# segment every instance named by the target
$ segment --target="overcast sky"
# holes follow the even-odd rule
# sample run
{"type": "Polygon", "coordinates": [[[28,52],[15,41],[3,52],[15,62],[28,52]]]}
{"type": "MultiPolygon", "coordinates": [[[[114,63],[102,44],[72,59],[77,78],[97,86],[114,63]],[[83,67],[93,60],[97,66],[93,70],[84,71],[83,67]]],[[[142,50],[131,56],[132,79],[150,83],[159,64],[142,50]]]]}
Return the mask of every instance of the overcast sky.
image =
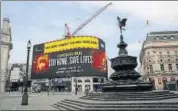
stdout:
{"type": "MultiPolygon", "coordinates": [[[[108,1],[83,1],[77,2],[65,1],[32,1],[28,2],[22,1],[14,1],[4,2],[3,0],[1,11],[1,22],[4,17],[8,17],[11,20],[13,49],[11,53],[10,63],[26,63],[26,44],[29,39],[31,40],[32,44],[36,44],[44,42],[51,41],[57,39],[61,39],[65,32],[64,25],[66,23],[68,23],[71,33],[82,23],[89,17],[93,14],[100,8],[110,2],[108,1]]],[[[117,25],[117,21],[116,17],[119,16],[122,18],[128,18],[126,29],[127,30],[123,33],[125,41],[129,44],[127,48],[130,56],[131,55],[139,57],[140,50],[142,44],[137,41],[145,40],[147,30],[148,31],[178,30],[178,2],[176,1],[172,2],[166,1],[113,1],[111,6],[110,6],[86,26],[76,34],[78,35],[92,35],[97,36],[105,41],[106,45],[106,52],[109,58],[117,56],[118,50],[116,46],[119,42],[119,37],[120,33],[117,25]],[[151,21],[149,27],[146,27],[146,22],[147,20],[151,21]]]]}

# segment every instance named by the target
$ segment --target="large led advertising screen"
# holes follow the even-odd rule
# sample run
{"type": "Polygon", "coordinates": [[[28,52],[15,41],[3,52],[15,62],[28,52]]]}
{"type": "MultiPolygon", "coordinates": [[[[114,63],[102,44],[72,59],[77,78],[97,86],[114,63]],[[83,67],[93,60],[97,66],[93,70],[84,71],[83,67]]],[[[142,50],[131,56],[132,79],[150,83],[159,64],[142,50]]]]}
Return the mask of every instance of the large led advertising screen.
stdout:
{"type": "Polygon", "coordinates": [[[104,41],[96,37],[90,36],[75,36],[70,38],[59,40],[49,42],[35,45],[33,47],[32,69],[31,73],[31,77],[32,79],[51,78],[64,78],[68,76],[66,75],[77,76],[98,76],[107,77],[107,61],[105,51],[105,45],[104,41]]]}

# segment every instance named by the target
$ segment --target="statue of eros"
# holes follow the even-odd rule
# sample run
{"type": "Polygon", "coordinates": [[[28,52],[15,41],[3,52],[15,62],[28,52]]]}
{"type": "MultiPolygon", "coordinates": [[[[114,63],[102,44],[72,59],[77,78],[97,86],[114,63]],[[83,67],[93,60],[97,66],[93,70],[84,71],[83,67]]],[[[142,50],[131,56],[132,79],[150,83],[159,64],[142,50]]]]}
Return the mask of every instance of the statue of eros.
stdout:
{"type": "Polygon", "coordinates": [[[121,19],[118,15],[117,17],[118,23],[120,30],[122,36],[122,30],[126,30],[125,29],[124,27],[126,26],[126,23],[127,19],[125,18],[124,17],[121,21],[121,19]]]}

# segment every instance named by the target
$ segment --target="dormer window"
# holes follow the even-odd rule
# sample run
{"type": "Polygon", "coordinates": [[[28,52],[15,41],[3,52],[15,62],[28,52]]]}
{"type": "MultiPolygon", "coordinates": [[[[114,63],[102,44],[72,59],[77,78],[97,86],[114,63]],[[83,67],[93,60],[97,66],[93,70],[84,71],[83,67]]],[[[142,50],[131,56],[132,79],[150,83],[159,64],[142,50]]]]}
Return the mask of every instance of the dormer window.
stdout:
{"type": "Polygon", "coordinates": [[[170,36],[170,39],[174,39],[173,35],[171,38],[170,36]]]}
{"type": "Polygon", "coordinates": [[[156,37],[156,40],[159,40],[159,37],[156,37]]]}

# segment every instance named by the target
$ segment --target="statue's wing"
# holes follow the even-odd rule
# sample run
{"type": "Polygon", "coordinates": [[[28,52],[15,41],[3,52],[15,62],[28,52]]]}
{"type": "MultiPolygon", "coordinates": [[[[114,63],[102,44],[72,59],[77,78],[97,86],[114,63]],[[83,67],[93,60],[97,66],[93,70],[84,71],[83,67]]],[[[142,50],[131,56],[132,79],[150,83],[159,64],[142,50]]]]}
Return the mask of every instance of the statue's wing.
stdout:
{"type": "Polygon", "coordinates": [[[120,24],[120,22],[121,20],[119,16],[117,16],[117,19],[120,24]]]}
{"type": "Polygon", "coordinates": [[[123,27],[125,27],[127,19],[125,17],[123,20],[122,18],[121,25],[123,27]]]}

